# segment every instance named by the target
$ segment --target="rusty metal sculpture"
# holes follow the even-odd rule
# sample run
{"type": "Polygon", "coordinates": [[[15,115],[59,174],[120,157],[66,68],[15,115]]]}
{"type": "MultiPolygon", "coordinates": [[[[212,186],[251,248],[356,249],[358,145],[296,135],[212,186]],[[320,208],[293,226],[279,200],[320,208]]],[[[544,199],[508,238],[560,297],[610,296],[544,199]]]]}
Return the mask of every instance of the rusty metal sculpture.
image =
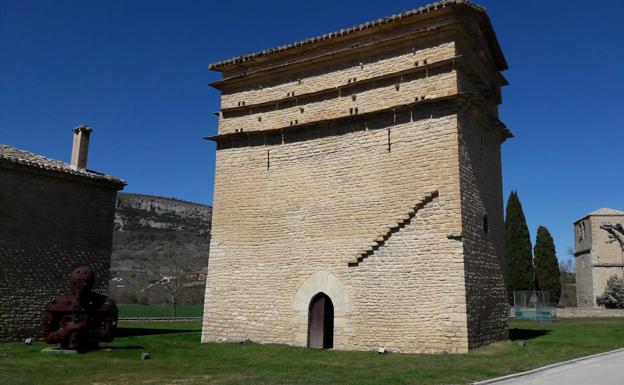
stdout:
{"type": "Polygon", "coordinates": [[[113,335],[117,324],[118,312],[116,305],[110,298],[92,291],[95,281],[95,274],[91,268],[84,266],[74,269],[69,277],[70,292],[57,297],[47,305],[43,315],[43,322],[42,326],[45,339],[48,344],[60,343],[61,348],[83,352],[98,349],[100,342],[109,342],[113,340],[113,335]]]}

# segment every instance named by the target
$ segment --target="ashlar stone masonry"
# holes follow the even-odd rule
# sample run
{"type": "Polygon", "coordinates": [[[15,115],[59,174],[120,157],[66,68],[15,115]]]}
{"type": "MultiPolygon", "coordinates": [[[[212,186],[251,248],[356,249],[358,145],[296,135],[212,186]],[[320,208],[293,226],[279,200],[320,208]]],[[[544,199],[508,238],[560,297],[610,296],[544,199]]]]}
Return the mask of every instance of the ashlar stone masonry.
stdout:
{"type": "Polygon", "coordinates": [[[218,135],[208,138],[217,142],[213,220],[202,341],[251,341],[354,350],[369,350],[383,347],[396,352],[461,352],[508,337],[504,266],[501,159],[500,146],[511,134],[497,117],[502,87],[507,84],[500,72],[508,68],[485,10],[466,1],[442,2],[300,42],[212,64],[210,69],[223,73],[223,79],[211,84],[223,93],[218,135]]]}

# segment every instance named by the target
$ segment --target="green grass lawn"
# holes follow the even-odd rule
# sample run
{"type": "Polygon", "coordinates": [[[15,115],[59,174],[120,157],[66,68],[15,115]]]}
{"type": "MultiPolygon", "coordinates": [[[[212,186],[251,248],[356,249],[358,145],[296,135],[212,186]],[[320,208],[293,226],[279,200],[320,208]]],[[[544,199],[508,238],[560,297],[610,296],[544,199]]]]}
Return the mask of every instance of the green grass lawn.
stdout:
{"type": "MultiPolygon", "coordinates": [[[[166,305],[130,305],[118,304],[119,312],[119,317],[154,317],[159,318],[166,317],[170,317],[172,313],[171,307],[166,305]]],[[[201,317],[203,314],[203,307],[200,305],[181,305],[177,307],[177,317],[201,317]]]]}
{"type": "Polygon", "coordinates": [[[112,350],[76,355],[41,353],[43,342],[28,346],[21,343],[0,343],[0,384],[189,384],[394,384],[466,384],[476,380],[495,377],[577,357],[624,347],[624,319],[574,319],[550,323],[537,323],[530,321],[510,321],[512,338],[526,340],[525,347],[519,347],[516,341],[501,342],[477,349],[468,354],[460,355],[377,354],[372,352],[319,351],[280,345],[236,344],[200,344],[200,323],[168,322],[122,322],[120,331],[124,336],[107,345],[112,350]],[[141,361],[140,353],[148,351],[153,359],[141,361]]]}

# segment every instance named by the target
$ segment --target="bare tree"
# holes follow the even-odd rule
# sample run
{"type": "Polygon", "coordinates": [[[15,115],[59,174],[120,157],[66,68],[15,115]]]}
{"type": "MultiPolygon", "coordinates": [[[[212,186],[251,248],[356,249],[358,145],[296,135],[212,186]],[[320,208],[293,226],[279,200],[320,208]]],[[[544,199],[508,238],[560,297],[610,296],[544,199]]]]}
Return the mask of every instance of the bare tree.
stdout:
{"type": "Polygon", "coordinates": [[[564,272],[570,274],[574,274],[576,269],[574,261],[570,259],[566,259],[562,261],[559,261],[559,268],[561,272],[564,272]]]}
{"type": "Polygon", "coordinates": [[[562,283],[575,283],[575,274],[576,270],[575,259],[575,252],[572,247],[568,247],[567,252],[569,257],[563,260],[559,259],[559,269],[561,273],[561,277],[562,283]]]}
{"type": "Polygon", "coordinates": [[[576,254],[574,248],[569,246],[567,250],[567,255],[571,257],[570,258],[574,259],[576,254]]]}
{"type": "Polygon", "coordinates": [[[624,275],[624,227],[621,223],[617,223],[603,222],[599,227],[604,230],[609,234],[608,237],[607,243],[612,243],[618,241],[621,251],[622,267],[622,271],[624,275]]]}
{"type": "Polygon", "coordinates": [[[568,257],[559,261],[559,267],[562,287],[561,294],[561,298],[558,306],[569,307],[576,307],[576,278],[575,251],[573,247],[568,247],[567,252],[568,257]]]}
{"type": "Polygon", "coordinates": [[[166,293],[168,302],[171,304],[172,310],[172,318],[176,318],[178,302],[187,281],[187,274],[176,262],[174,258],[170,258],[170,262],[168,266],[162,269],[157,273],[154,272],[150,273],[150,284],[146,288],[151,288],[157,286],[163,288],[166,293]]]}
{"type": "Polygon", "coordinates": [[[575,270],[576,270],[574,261],[571,259],[567,259],[559,262],[559,269],[561,273],[561,280],[563,284],[568,283],[575,283],[575,270]]]}
{"type": "Polygon", "coordinates": [[[609,233],[609,243],[618,242],[622,250],[624,251],[624,226],[620,223],[612,224],[614,223],[605,222],[599,227],[609,233]]]}

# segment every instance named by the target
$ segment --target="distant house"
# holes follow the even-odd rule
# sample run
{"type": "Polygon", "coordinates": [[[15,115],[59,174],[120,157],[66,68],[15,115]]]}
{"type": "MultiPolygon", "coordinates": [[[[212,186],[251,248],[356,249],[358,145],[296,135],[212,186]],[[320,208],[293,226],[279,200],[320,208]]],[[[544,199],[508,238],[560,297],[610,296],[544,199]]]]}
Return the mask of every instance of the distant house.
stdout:
{"type": "Polygon", "coordinates": [[[112,235],[116,195],[126,184],[123,180],[87,169],[88,145],[91,127],[81,126],[74,129],[74,140],[70,164],[51,159],[6,145],[0,145],[0,340],[12,340],[38,334],[42,309],[53,297],[67,290],[67,277],[70,271],[80,265],[88,265],[95,270],[97,276],[96,291],[106,292],[109,275],[112,235]]]}
{"type": "Polygon", "coordinates": [[[187,281],[205,281],[207,277],[207,271],[194,271],[192,272],[187,272],[185,276],[187,281]]]}

